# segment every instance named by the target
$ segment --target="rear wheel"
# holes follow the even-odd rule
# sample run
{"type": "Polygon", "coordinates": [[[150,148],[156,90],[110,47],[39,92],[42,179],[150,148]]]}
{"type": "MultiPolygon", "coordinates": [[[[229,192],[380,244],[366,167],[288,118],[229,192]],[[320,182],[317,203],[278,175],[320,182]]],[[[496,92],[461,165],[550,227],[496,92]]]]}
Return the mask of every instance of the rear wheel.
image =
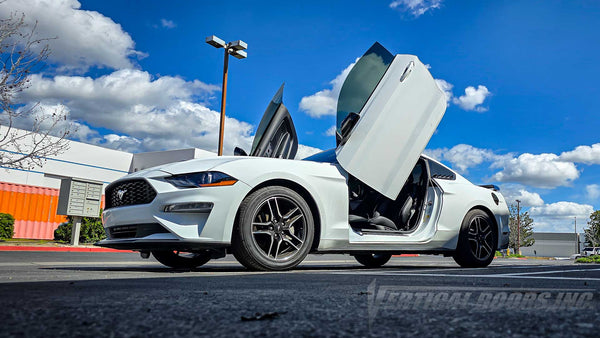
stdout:
{"type": "Polygon", "coordinates": [[[354,255],[354,258],[361,264],[367,267],[371,268],[375,268],[380,267],[387,263],[391,258],[391,254],[379,253],[373,253],[371,254],[360,254],[354,255]]]}
{"type": "Polygon", "coordinates": [[[454,260],[462,267],[475,268],[488,266],[492,261],[494,257],[497,244],[497,230],[492,220],[488,214],[479,209],[475,209],[468,212],[464,219],[461,227],[457,249],[453,256],[454,260]]]}
{"type": "Polygon", "coordinates": [[[259,189],[244,199],[240,207],[237,221],[232,238],[232,251],[237,260],[248,269],[255,270],[286,270],[297,266],[306,256],[311,248],[314,235],[314,223],[311,211],[305,200],[297,193],[289,188],[278,186],[272,186],[259,189]]]}
{"type": "Polygon", "coordinates": [[[192,269],[198,267],[207,263],[211,259],[211,255],[209,251],[193,252],[187,252],[168,250],[170,251],[153,251],[152,253],[156,260],[164,265],[172,268],[181,269],[192,269]]]}

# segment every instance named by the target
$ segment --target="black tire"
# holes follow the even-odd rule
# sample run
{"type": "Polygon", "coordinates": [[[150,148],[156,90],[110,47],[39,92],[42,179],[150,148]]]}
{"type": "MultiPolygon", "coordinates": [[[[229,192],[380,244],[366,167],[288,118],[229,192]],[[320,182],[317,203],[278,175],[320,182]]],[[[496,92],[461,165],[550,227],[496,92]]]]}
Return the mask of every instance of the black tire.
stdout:
{"type": "Polygon", "coordinates": [[[239,262],[250,270],[286,270],[291,269],[301,263],[311,249],[314,236],[314,220],[309,206],[303,198],[293,190],[282,186],[263,187],[248,196],[241,203],[232,237],[232,253],[239,262]]]}
{"type": "Polygon", "coordinates": [[[488,266],[494,258],[497,246],[498,238],[498,231],[494,222],[486,212],[478,209],[475,209],[468,212],[463,221],[461,226],[457,248],[453,255],[454,260],[462,267],[467,268],[478,268],[488,266]]]}
{"type": "Polygon", "coordinates": [[[180,252],[175,250],[170,250],[168,251],[152,251],[153,256],[161,263],[166,266],[177,269],[192,269],[198,267],[207,263],[211,259],[211,255],[209,251],[195,252],[180,252]]]}
{"type": "Polygon", "coordinates": [[[370,254],[358,254],[353,256],[358,262],[366,267],[373,268],[377,268],[382,266],[388,262],[391,258],[392,254],[378,253],[374,253],[370,254]]]}

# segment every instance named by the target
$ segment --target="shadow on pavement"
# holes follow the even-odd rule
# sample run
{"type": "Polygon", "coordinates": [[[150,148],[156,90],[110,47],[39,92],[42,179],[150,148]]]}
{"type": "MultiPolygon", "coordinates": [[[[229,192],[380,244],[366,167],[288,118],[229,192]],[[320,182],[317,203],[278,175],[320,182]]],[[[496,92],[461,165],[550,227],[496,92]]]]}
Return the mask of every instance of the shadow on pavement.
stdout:
{"type": "Polygon", "coordinates": [[[175,273],[196,272],[245,272],[252,273],[256,272],[269,273],[291,273],[300,271],[305,272],[311,272],[326,271],[330,272],[343,271],[383,271],[392,272],[397,270],[401,270],[405,271],[410,270],[417,272],[420,270],[429,270],[433,269],[442,271],[450,269],[456,269],[460,267],[456,267],[448,266],[426,266],[400,265],[386,266],[374,269],[356,265],[348,266],[315,265],[311,264],[297,267],[289,271],[252,271],[247,269],[242,266],[205,266],[193,269],[175,269],[166,267],[128,266],[61,266],[53,267],[49,266],[39,268],[50,270],[83,271],[127,272],[175,273]]]}

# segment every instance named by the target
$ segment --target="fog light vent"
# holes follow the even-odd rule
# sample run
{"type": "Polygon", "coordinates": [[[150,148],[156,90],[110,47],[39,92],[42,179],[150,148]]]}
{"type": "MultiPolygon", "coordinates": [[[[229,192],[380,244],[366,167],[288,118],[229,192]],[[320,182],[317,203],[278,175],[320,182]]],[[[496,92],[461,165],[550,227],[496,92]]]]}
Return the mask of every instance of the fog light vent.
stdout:
{"type": "Polygon", "coordinates": [[[206,213],[211,211],[214,203],[208,202],[192,202],[190,203],[182,203],[166,205],[164,208],[164,212],[170,212],[191,213],[206,213]]]}

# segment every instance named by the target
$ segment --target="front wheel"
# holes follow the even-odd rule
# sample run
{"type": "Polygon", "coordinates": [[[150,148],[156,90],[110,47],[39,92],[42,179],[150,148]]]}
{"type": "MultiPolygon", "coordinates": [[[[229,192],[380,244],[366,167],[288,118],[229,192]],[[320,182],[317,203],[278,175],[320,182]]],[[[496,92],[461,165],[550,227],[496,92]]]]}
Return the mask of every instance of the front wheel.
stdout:
{"type": "Polygon", "coordinates": [[[297,266],[306,256],[311,248],[314,235],[314,223],[312,213],[306,201],[295,191],[286,187],[278,186],[260,188],[244,199],[240,207],[232,238],[232,251],[237,260],[248,269],[255,270],[286,270],[297,266]]]}
{"type": "Polygon", "coordinates": [[[462,267],[469,268],[487,267],[492,261],[494,257],[497,244],[497,229],[489,215],[481,210],[475,209],[468,212],[463,221],[461,226],[457,248],[453,256],[454,260],[462,267]]]}
{"type": "Polygon", "coordinates": [[[358,254],[353,256],[358,262],[366,267],[373,268],[381,267],[388,262],[391,258],[392,254],[376,253],[371,254],[358,254]]]}
{"type": "Polygon", "coordinates": [[[173,268],[180,269],[192,269],[198,267],[207,263],[211,259],[211,255],[209,251],[193,252],[185,252],[169,250],[170,251],[152,251],[153,256],[161,263],[166,266],[173,268]]]}

